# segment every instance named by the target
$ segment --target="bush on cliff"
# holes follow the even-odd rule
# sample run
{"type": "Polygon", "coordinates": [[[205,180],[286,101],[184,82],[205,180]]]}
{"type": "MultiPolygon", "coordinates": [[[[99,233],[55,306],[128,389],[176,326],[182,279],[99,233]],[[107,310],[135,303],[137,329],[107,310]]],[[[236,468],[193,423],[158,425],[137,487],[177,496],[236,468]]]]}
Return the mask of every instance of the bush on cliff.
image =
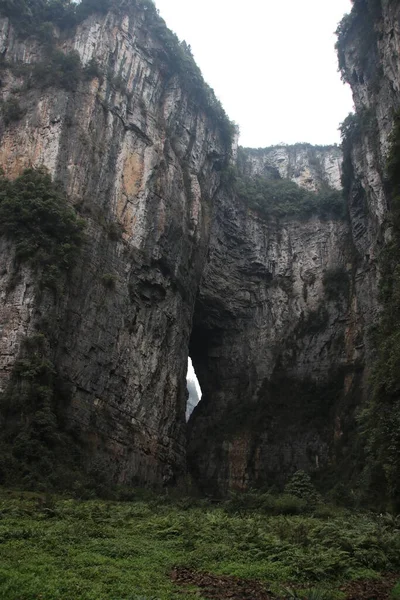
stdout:
{"type": "MultiPolygon", "coordinates": [[[[36,489],[41,486],[68,487],[78,476],[72,470],[78,459],[78,446],[70,434],[65,431],[65,408],[69,400],[69,393],[58,375],[53,360],[54,314],[49,303],[38,330],[23,341],[7,388],[0,396],[0,482],[16,483],[36,489]]],[[[0,173],[0,234],[15,243],[16,271],[21,263],[25,262],[33,269],[39,289],[48,288],[57,293],[61,291],[76,260],[82,244],[84,223],[79,219],[63,193],[52,181],[50,175],[43,169],[27,169],[12,182],[0,173]]]]}
{"type": "Polygon", "coordinates": [[[317,192],[313,192],[303,188],[288,179],[273,179],[258,175],[252,177],[239,175],[236,171],[233,175],[230,169],[224,176],[230,187],[244,203],[266,216],[273,216],[278,217],[291,216],[301,218],[308,218],[313,215],[318,216],[323,219],[345,217],[345,204],[342,192],[328,187],[317,192]]]}
{"type": "Polygon", "coordinates": [[[16,261],[29,263],[32,268],[40,274],[40,285],[56,289],[65,273],[69,272],[74,264],[83,241],[84,222],[76,214],[73,208],[69,206],[61,190],[53,183],[49,174],[43,169],[27,169],[13,181],[7,179],[0,172],[0,234],[16,242],[16,261]]]}
{"type": "Polygon", "coordinates": [[[285,487],[285,493],[286,493],[306,501],[309,506],[315,505],[320,499],[319,495],[314,487],[308,474],[301,470],[294,473],[285,487]]]}

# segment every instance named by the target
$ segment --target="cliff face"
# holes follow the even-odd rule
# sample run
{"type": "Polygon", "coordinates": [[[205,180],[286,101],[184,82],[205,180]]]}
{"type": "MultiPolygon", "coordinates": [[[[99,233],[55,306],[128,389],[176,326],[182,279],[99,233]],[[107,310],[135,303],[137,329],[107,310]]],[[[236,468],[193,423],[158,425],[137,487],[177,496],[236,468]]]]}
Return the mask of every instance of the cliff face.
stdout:
{"type": "Polygon", "coordinates": [[[2,119],[0,163],[7,177],[14,178],[27,167],[44,165],[55,180],[59,180],[72,203],[86,220],[86,241],[82,256],[61,296],[46,292],[39,298],[34,285],[35,275],[23,265],[16,282],[13,278],[13,244],[1,240],[0,312],[1,324],[0,356],[1,388],[5,392],[24,339],[40,330],[39,320],[46,314],[54,314],[52,327],[55,340],[50,356],[69,391],[67,417],[68,429],[77,431],[85,446],[82,469],[100,468],[114,482],[129,483],[137,479],[151,483],[171,481],[185,466],[185,437],[186,370],[190,329],[195,297],[206,256],[213,202],[227,148],[219,129],[170,69],[167,45],[150,31],[157,13],[135,2],[126,10],[92,15],[78,26],[74,35],[60,35],[56,46],[66,54],[74,49],[79,55],[82,67],[95,64],[101,74],[86,76],[69,86],[73,73],[62,86],[35,80],[26,65],[51,64],[43,46],[33,38],[20,39],[7,17],[0,21],[0,46],[3,59],[1,82],[2,101],[17,100],[21,110],[19,121],[2,119]]]}
{"type": "Polygon", "coordinates": [[[357,295],[366,325],[375,329],[375,344],[371,347],[370,339],[366,337],[366,370],[373,370],[373,378],[367,392],[367,408],[363,425],[366,436],[364,478],[367,482],[368,492],[384,505],[398,510],[400,471],[400,447],[398,435],[400,420],[399,379],[398,372],[399,356],[398,339],[400,328],[398,312],[398,262],[400,253],[398,212],[399,192],[399,138],[398,115],[400,104],[400,77],[398,60],[400,45],[400,8],[397,2],[390,0],[364,2],[356,0],[351,14],[340,24],[338,41],[339,61],[343,78],[351,84],[357,113],[348,117],[343,125],[344,180],[351,218],[353,240],[359,254],[356,284],[357,295]]]}
{"type": "MultiPolygon", "coordinates": [[[[355,407],[368,395],[367,377],[374,354],[366,331],[378,316],[378,254],[388,236],[384,166],[399,93],[398,55],[400,35],[398,10],[393,2],[367,3],[376,10],[367,20],[365,11],[347,18],[338,49],[343,73],[352,85],[358,114],[345,122],[344,163],[338,147],[287,146],[238,150],[235,168],[239,183],[232,184],[231,128],[212,93],[200,78],[187,47],[179,44],[166,28],[149,0],[138,0],[127,5],[121,0],[107,12],[88,15],[73,31],[52,30],[52,46],[37,37],[22,37],[8,18],[0,19],[1,77],[0,165],[9,179],[15,179],[28,167],[45,166],[86,222],[85,243],[74,269],[64,277],[61,291],[38,290],[38,272],[17,261],[15,244],[8,235],[0,239],[0,391],[7,394],[24,350],[24,341],[45,333],[51,362],[63,389],[63,429],[81,444],[81,470],[102,472],[112,483],[171,483],[186,470],[186,448],[190,471],[203,490],[215,492],[281,483],[297,468],[323,474],[350,462],[355,407]],[[185,418],[187,353],[192,357],[204,396],[189,420],[187,445],[185,418]],[[339,190],[342,175],[348,202],[348,214],[332,211],[330,189],[339,190]],[[262,181],[272,182],[266,205],[259,198],[262,181]],[[365,30],[371,35],[371,53],[364,52],[365,30]],[[253,187],[254,202],[247,202],[243,187],[253,187]],[[307,195],[301,196],[285,179],[296,183],[307,195]]],[[[31,419],[23,407],[19,416],[21,428],[31,419]]],[[[10,426],[2,411],[2,430],[10,426]]]]}
{"type": "Polygon", "coordinates": [[[290,179],[300,186],[316,192],[322,185],[327,185],[334,189],[341,189],[341,178],[342,150],[337,146],[322,146],[318,147],[307,144],[297,144],[288,146],[277,146],[261,149],[239,149],[238,162],[242,173],[249,176],[261,175],[277,178],[290,179]]]}
{"type": "MultiPolygon", "coordinates": [[[[190,353],[204,394],[190,421],[188,458],[193,474],[203,489],[214,492],[282,482],[296,469],[323,470],[335,459],[336,445],[342,442],[343,429],[351,418],[354,390],[363,353],[360,318],[353,293],[353,258],[348,223],[345,219],[312,217],[296,218],[280,218],[259,214],[236,196],[225,192],[218,195],[216,217],[212,229],[209,256],[202,280],[196,306],[190,353]]],[[[280,153],[296,157],[297,148],[288,147],[277,151],[253,151],[242,151],[242,164],[271,177],[271,168],[281,168],[280,153]]],[[[314,165],[301,156],[298,171],[291,174],[295,180],[300,170],[308,174],[305,186],[315,189],[330,177],[337,181],[339,174],[338,150],[334,148],[332,161],[336,166],[336,173],[318,168],[318,180],[309,177],[314,165]]],[[[308,157],[313,148],[307,148],[308,157]]]]}
{"type": "Polygon", "coordinates": [[[351,85],[356,112],[345,121],[343,129],[344,139],[344,178],[354,244],[358,252],[358,262],[359,266],[357,278],[358,299],[362,304],[366,322],[372,324],[380,311],[377,296],[378,286],[377,259],[387,237],[388,223],[388,197],[385,184],[386,162],[395,115],[400,103],[400,77],[398,61],[400,37],[399,20],[399,8],[396,2],[385,0],[381,2],[356,2],[352,12],[342,23],[339,29],[338,54],[343,79],[351,85]]]}
{"type": "MultiPolygon", "coordinates": [[[[398,441],[399,408],[397,299],[398,229],[395,190],[388,178],[387,159],[394,142],[392,132],[399,105],[399,39],[400,7],[392,0],[356,0],[351,14],[339,26],[338,52],[342,76],[352,86],[356,112],[343,123],[343,180],[349,218],[348,222],[282,219],[277,223],[271,218],[261,218],[242,206],[237,198],[221,199],[212,235],[210,258],[201,284],[191,351],[205,396],[190,421],[189,464],[201,485],[214,491],[283,482],[289,473],[300,468],[323,475],[338,469],[343,480],[354,480],[363,468],[363,487],[378,502],[398,496],[400,449],[398,441]],[[368,437],[363,455],[356,450],[359,428],[353,417],[355,407],[366,406],[363,425],[368,437]],[[383,321],[380,321],[379,281],[382,277],[384,286],[383,321]],[[370,331],[378,326],[381,342],[372,341],[370,331]],[[374,369],[374,385],[369,377],[374,369]],[[246,287],[241,275],[246,272],[246,287]]],[[[246,150],[238,159],[243,172],[248,176],[288,177],[311,190],[327,183],[336,188],[338,170],[333,153],[305,147],[246,150]]],[[[397,156],[391,151],[392,165],[397,156]]]]}

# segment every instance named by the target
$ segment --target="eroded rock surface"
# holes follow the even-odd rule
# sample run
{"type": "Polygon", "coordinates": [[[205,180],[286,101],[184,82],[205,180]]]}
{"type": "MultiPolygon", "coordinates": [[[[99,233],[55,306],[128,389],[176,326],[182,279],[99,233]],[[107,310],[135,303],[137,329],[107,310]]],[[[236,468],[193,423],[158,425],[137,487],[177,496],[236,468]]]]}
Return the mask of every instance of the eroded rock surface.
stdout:
{"type": "Polygon", "coordinates": [[[54,179],[60,180],[69,197],[87,222],[85,250],[62,297],[55,300],[49,296],[39,302],[34,293],[33,275],[24,268],[11,286],[13,250],[9,243],[1,240],[0,315],[1,328],[1,388],[5,389],[24,338],[32,334],[44,313],[55,310],[53,361],[70,390],[69,419],[88,445],[85,466],[101,468],[114,482],[130,483],[136,480],[151,483],[171,482],[185,467],[185,417],[188,344],[195,297],[206,256],[213,201],[219,182],[219,171],[228,151],[217,127],[168,69],[168,53],[156,36],[150,34],[146,9],[133,3],[127,13],[94,14],[79,26],[74,37],[61,38],[59,45],[63,51],[77,50],[84,67],[93,59],[104,76],[94,76],[66,90],[59,86],[42,87],[40,81],[23,89],[24,78],[15,67],[17,62],[27,64],[47,60],[42,47],[32,38],[20,40],[7,18],[0,21],[0,45],[5,66],[2,76],[2,99],[17,98],[24,113],[19,122],[1,123],[0,165],[8,177],[15,178],[26,167],[46,166],[54,179]]]}
{"type": "Polygon", "coordinates": [[[294,144],[255,149],[248,148],[238,151],[238,162],[242,173],[249,176],[260,175],[276,178],[288,179],[309,190],[316,191],[325,185],[337,190],[341,189],[342,150],[337,146],[313,146],[309,144],[294,144]]]}
{"type": "Polygon", "coordinates": [[[353,290],[352,246],[348,224],[345,220],[325,220],[315,217],[302,220],[266,218],[251,210],[235,197],[220,194],[210,242],[209,258],[204,272],[196,307],[190,351],[203,393],[201,404],[196,408],[189,424],[189,462],[196,478],[207,491],[225,491],[230,487],[241,489],[283,480],[295,469],[315,470],[324,469],[333,460],[335,443],[341,441],[344,421],[349,420],[351,399],[357,371],[363,360],[362,329],[353,290]]]}
{"type": "Polygon", "coordinates": [[[77,52],[82,65],[93,69],[74,84],[50,85],[31,78],[27,86],[26,67],[46,60],[44,47],[34,38],[20,39],[8,19],[0,20],[0,45],[2,56],[1,92],[3,100],[17,99],[23,112],[16,120],[1,120],[0,165],[8,177],[15,178],[27,167],[45,166],[87,222],[85,248],[61,296],[37,293],[35,275],[25,265],[15,274],[14,248],[10,240],[0,239],[0,391],[6,390],[24,339],[36,332],[42,319],[51,313],[53,333],[52,360],[69,391],[67,420],[86,442],[83,469],[100,468],[113,483],[171,483],[186,470],[186,371],[189,348],[204,396],[189,421],[189,467],[202,489],[215,493],[284,481],[291,472],[300,469],[322,473],[349,462],[355,408],[367,392],[367,376],[373,352],[366,332],[379,315],[377,256],[389,234],[384,167],[394,112],[399,105],[399,8],[387,0],[372,22],[374,52],[366,53],[360,39],[365,28],[353,20],[343,48],[342,68],[352,87],[360,121],[346,150],[342,170],[340,148],[302,144],[254,150],[238,149],[237,166],[242,175],[289,179],[313,192],[327,186],[339,189],[342,174],[348,201],[349,218],[277,217],[245,204],[221,177],[233,153],[220,120],[186,87],[172,66],[176,58],[152,21],[148,3],[132,2],[129,9],[89,16],[72,35],[60,35],[57,49],[77,52]]]}

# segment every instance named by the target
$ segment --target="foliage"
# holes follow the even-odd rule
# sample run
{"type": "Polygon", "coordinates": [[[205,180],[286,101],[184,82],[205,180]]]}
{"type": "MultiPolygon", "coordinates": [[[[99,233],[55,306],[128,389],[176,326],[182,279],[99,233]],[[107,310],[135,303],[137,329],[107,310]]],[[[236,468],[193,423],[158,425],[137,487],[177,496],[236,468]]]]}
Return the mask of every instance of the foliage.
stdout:
{"type": "Polygon", "coordinates": [[[62,489],[70,484],[69,477],[78,460],[78,448],[63,429],[63,412],[67,403],[67,392],[58,379],[54,365],[50,359],[50,348],[49,339],[41,332],[24,340],[20,356],[16,363],[9,388],[0,396],[0,420],[2,424],[0,442],[1,455],[0,466],[0,483],[18,483],[27,488],[40,489],[41,485],[48,487],[55,486],[62,489]]]}
{"type": "Polygon", "coordinates": [[[391,598],[394,600],[399,600],[400,598],[400,580],[392,591],[391,598]]]}
{"type": "Polygon", "coordinates": [[[34,85],[44,88],[53,86],[63,88],[69,90],[75,90],[83,75],[79,54],[75,51],[65,53],[58,50],[52,50],[49,54],[47,61],[36,63],[32,66],[31,76],[34,85]]]}
{"type": "Polygon", "coordinates": [[[90,80],[95,78],[102,79],[103,77],[103,73],[100,66],[95,58],[92,58],[88,63],[84,69],[84,74],[85,78],[90,80]]]}
{"type": "Polygon", "coordinates": [[[314,214],[322,218],[343,218],[345,214],[345,206],[342,192],[326,187],[315,193],[302,188],[295,183],[287,179],[272,179],[261,176],[247,177],[234,174],[231,168],[224,176],[224,180],[236,193],[243,202],[267,216],[273,216],[277,217],[290,216],[301,218],[307,218],[314,214]]]}
{"type": "Polygon", "coordinates": [[[295,472],[285,487],[285,492],[290,495],[297,497],[307,502],[309,506],[311,505],[315,505],[319,499],[319,496],[315,488],[311,482],[311,480],[308,474],[301,470],[296,472],[295,472]]]}
{"type": "Polygon", "coordinates": [[[303,590],[297,591],[290,589],[287,590],[287,599],[304,600],[336,600],[339,598],[343,598],[343,596],[334,591],[328,590],[321,588],[314,588],[310,590],[303,590]]]}
{"type": "Polygon", "coordinates": [[[306,500],[288,491],[287,493],[279,495],[275,495],[268,493],[261,493],[254,490],[251,490],[245,493],[231,493],[230,498],[224,505],[225,509],[228,513],[244,515],[255,511],[267,515],[295,515],[307,513],[309,510],[306,500]]]}
{"type": "Polygon", "coordinates": [[[53,183],[49,174],[43,169],[27,169],[13,182],[0,175],[0,235],[4,235],[15,242],[17,261],[29,263],[34,270],[40,273],[40,285],[57,290],[65,274],[69,272],[74,264],[83,241],[84,222],[77,217],[75,211],[67,203],[65,197],[57,186],[53,183]]]}
{"type": "Polygon", "coordinates": [[[1,102],[0,105],[1,114],[3,118],[5,125],[7,125],[13,122],[20,120],[23,116],[24,112],[16,98],[11,97],[6,100],[1,102]]]}
{"type": "Polygon", "coordinates": [[[49,25],[58,27],[62,30],[66,30],[70,29],[86,18],[93,12],[107,12],[111,4],[110,0],[83,0],[79,3],[76,3],[71,0],[0,0],[0,14],[11,19],[20,36],[25,37],[32,35],[36,35],[43,41],[43,33],[47,30],[49,25]]]}
{"type": "Polygon", "coordinates": [[[181,590],[170,580],[172,568],[182,565],[203,572],[235,576],[267,582],[269,588],[284,589],[289,580],[310,591],[297,592],[300,597],[320,597],[324,590],[335,591],[345,580],[362,577],[379,577],[381,572],[396,572],[400,567],[400,535],[395,525],[372,515],[337,511],[335,518],[321,519],[314,516],[267,515],[257,510],[245,514],[227,511],[225,505],[200,502],[171,501],[170,497],[137,496],[137,500],[123,503],[96,500],[79,501],[42,494],[29,494],[0,490],[0,561],[0,600],[43,598],[47,600],[97,600],[101,598],[131,599],[135,597],[186,600],[196,595],[196,590],[181,590]]]}

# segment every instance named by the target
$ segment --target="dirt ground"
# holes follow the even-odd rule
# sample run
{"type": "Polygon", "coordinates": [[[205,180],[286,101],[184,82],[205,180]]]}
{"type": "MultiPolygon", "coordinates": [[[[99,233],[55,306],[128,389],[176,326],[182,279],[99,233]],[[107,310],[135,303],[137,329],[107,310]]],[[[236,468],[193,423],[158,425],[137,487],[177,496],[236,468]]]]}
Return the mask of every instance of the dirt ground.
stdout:
{"type": "MultiPolygon", "coordinates": [[[[257,581],[245,580],[236,577],[215,575],[195,571],[187,568],[179,567],[172,572],[171,577],[178,585],[187,585],[196,586],[201,589],[202,596],[211,600],[278,600],[279,597],[275,595],[268,589],[268,585],[257,581]]],[[[340,587],[341,591],[345,593],[347,600],[389,600],[391,591],[399,578],[399,574],[388,574],[380,580],[361,580],[350,582],[340,587]]],[[[293,585],[288,584],[281,587],[291,589],[293,585]]]]}

